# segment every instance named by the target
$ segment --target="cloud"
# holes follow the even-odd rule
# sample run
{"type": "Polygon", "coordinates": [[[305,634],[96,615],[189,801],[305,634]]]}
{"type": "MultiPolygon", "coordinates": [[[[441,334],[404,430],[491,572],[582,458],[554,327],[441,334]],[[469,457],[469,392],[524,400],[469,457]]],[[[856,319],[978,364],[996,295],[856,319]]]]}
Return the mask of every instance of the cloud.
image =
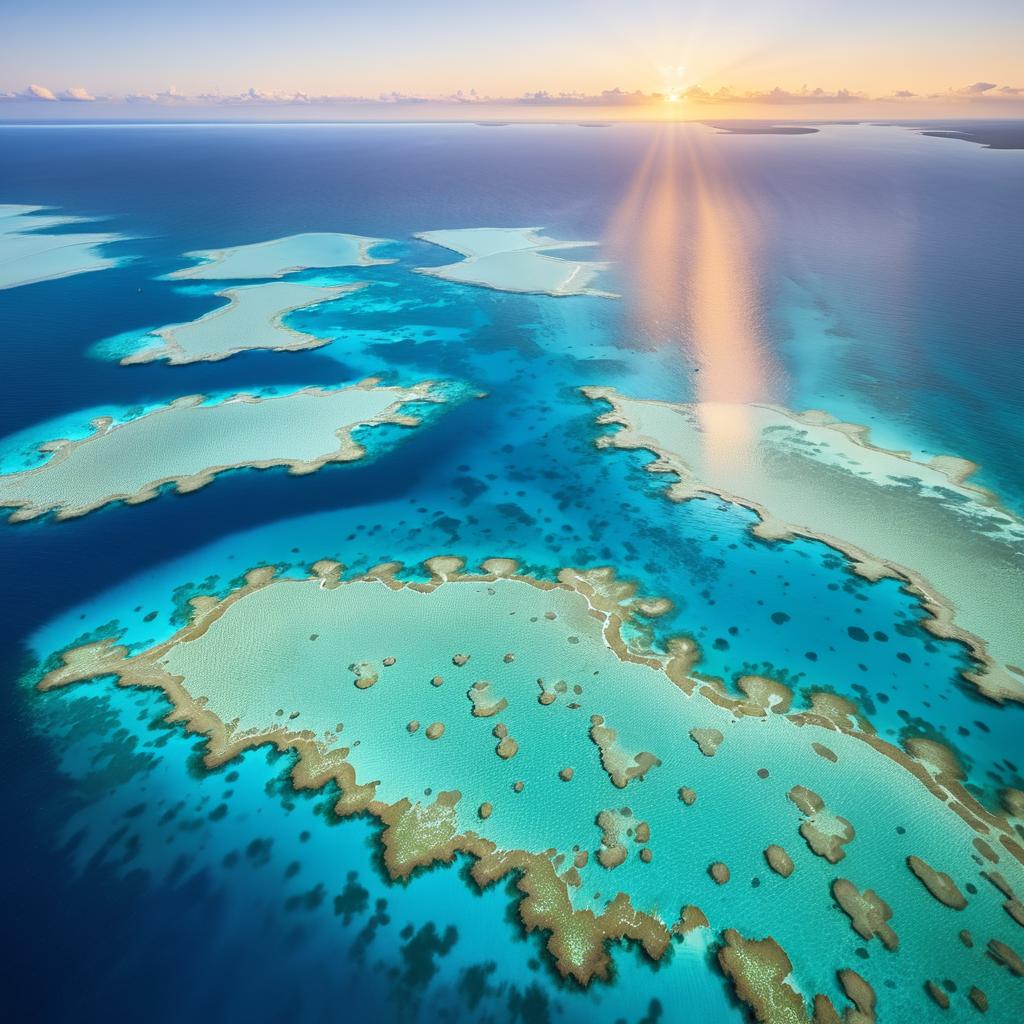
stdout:
{"type": "MultiPolygon", "coordinates": [[[[409,94],[393,91],[389,93],[381,93],[378,98],[378,102],[386,104],[422,104],[431,102],[430,98],[415,94],[409,94]]],[[[324,97],[323,100],[327,102],[345,102],[345,98],[338,98],[324,97]]],[[[355,102],[366,102],[366,100],[355,100],[355,102]]]]}
{"type": "Polygon", "coordinates": [[[507,99],[499,98],[495,99],[487,98],[485,102],[500,104],[506,104],[548,106],[620,106],[643,105],[663,100],[663,96],[657,93],[647,94],[640,91],[625,92],[617,87],[597,94],[573,93],[551,93],[545,90],[525,93],[518,97],[507,99]]]}
{"type": "Polygon", "coordinates": [[[776,87],[767,91],[751,91],[740,93],[736,92],[729,87],[724,87],[712,93],[695,86],[685,91],[682,95],[688,100],[699,103],[720,104],[796,105],[805,103],[820,104],[842,104],[866,101],[868,97],[843,88],[835,92],[828,92],[820,88],[810,89],[804,88],[795,92],[776,87]]]}
{"type": "Polygon", "coordinates": [[[978,81],[962,88],[958,91],[965,95],[980,95],[997,88],[997,83],[991,83],[982,81],[978,81]]]}
{"type": "Polygon", "coordinates": [[[56,101],[57,97],[49,88],[36,84],[30,84],[23,95],[23,98],[40,100],[45,101],[56,101]]]}
{"type": "MultiPolygon", "coordinates": [[[[269,91],[253,87],[238,93],[207,92],[196,95],[182,93],[172,85],[163,91],[132,93],[120,96],[95,96],[83,86],[70,87],[58,93],[35,83],[22,92],[0,91],[2,104],[39,101],[83,103],[94,102],[186,108],[251,107],[311,107],[334,108],[355,107],[364,109],[414,107],[422,109],[464,108],[629,109],[660,115],[669,96],[664,92],[627,91],[617,87],[597,92],[556,92],[540,89],[513,96],[488,96],[471,89],[439,95],[389,91],[374,96],[314,95],[303,92],[269,91]]],[[[711,91],[697,84],[673,93],[671,97],[692,106],[725,108],[838,106],[877,103],[956,103],[1014,110],[1024,96],[1024,88],[979,81],[964,86],[922,95],[903,88],[881,97],[844,88],[832,91],[806,86],[793,90],[777,86],[766,90],[739,91],[728,85],[711,91]]]]}

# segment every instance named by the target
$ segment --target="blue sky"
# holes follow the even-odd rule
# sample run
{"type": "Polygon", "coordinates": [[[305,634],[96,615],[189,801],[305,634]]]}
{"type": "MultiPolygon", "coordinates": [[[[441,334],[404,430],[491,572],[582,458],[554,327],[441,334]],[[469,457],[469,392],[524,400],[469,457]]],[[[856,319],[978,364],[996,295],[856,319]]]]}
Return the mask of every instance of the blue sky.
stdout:
{"type": "Polygon", "coordinates": [[[1024,88],[1024,4],[998,0],[981,5],[913,0],[894,3],[784,0],[685,3],[662,0],[519,0],[515,3],[459,0],[445,2],[312,0],[294,8],[261,0],[181,0],[169,5],[120,0],[37,0],[4,6],[0,47],[0,89],[12,104],[32,83],[59,97],[74,88],[81,97],[168,93],[240,95],[251,89],[263,94],[376,97],[392,93],[438,98],[459,92],[501,98],[539,91],[595,95],[612,88],[662,94],[668,89],[765,95],[776,87],[789,95],[818,88],[831,95],[845,89],[864,97],[951,94],[977,83],[991,84],[989,100],[1008,97],[996,90],[1024,88]]]}

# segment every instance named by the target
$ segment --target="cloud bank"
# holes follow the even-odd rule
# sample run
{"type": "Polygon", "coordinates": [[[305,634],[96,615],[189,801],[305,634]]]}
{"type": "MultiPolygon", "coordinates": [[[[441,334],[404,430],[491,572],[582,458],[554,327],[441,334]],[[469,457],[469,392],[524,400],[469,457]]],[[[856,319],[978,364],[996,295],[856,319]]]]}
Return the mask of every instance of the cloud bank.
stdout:
{"type": "Polygon", "coordinates": [[[670,95],[660,92],[626,91],[616,87],[598,93],[529,91],[516,96],[488,96],[471,90],[439,95],[387,92],[375,96],[339,95],[316,95],[303,92],[266,91],[254,87],[239,93],[180,93],[173,85],[160,92],[135,93],[118,96],[95,96],[82,85],[56,91],[37,83],[18,91],[0,92],[0,109],[6,104],[101,104],[116,116],[118,108],[169,108],[214,110],[218,108],[346,108],[365,112],[427,107],[433,112],[494,108],[507,110],[592,108],[610,112],[630,110],[630,116],[662,113],[670,100],[682,112],[687,106],[699,108],[786,108],[891,104],[935,105],[942,103],[968,109],[1016,113],[1024,94],[1024,87],[981,80],[943,92],[920,94],[903,88],[881,97],[847,89],[829,90],[805,87],[793,91],[780,87],[757,91],[739,91],[726,86],[712,91],[695,84],[670,95]]]}

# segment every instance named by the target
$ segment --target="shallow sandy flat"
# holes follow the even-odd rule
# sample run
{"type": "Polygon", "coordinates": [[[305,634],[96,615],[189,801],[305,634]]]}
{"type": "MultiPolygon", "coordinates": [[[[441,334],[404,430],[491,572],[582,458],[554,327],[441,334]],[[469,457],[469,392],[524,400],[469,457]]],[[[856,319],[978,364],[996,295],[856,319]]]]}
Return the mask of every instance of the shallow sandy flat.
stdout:
{"type": "Polygon", "coordinates": [[[173,482],[182,493],[208,484],[217,473],[231,468],[286,466],[295,474],[315,471],[327,463],[356,460],[366,453],[350,436],[355,427],[385,422],[414,427],[419,421],[400,412],[404,402],[444,400],[429,382],[410,388],[377,386],[373,379],[335,391],[310,388],[271,398],[237,395],[212,404],[203,404],[203,396],[190,395],[138,418],[114,425],[108,419],[94,421],[95,433],[80,441],[50,441],[40,447],[54,453],[48,461],[31,470],[0,476],[0,507],[15,508],[11,521],[35,518],[51,511],[59,518],[72,518],[119,499],[132,504],[156,497],[163,484],[173,482]]]}
{"type": "Polygon", "coordinates": [[[39,233],[45,230],[83,222],[81,218],[42,213],[45,208],[22,205],[0,205],[0,290],[119,266],[122,260],[102,255],[102,244],[123,240],[123,236],[107,232],[92,232],[49,234],[39,233]]]}
{"type": "Polygon", "coordinates": [[[331,339],[297,331],[284,325],[283,318],[289,313],[330,302],[364,286],[359,284],[324,287],[284,281],[278,281],[225,290],[216,293],[226,304],[192,321],[163,327],[142,339],[142,349],[121,359],[124,365],[163,359],[172,364],[220,360],[238,352],[254,349],[290,351],[319,347],[329,343],[331,339]]]}
{"type": "Polygon", "coordinates": [[[536,228],[473,228],[422,232],[414,237],[455,251],[466,257],[462,261],[439,267],[416,268],[416,272],[458,283],[475,285],[505,291],[562,296],[586,294],[614,297],[611,293],[590,287],[591,282],[609,267],[608,263],[576,261],[550,255],[547,251],[594,246],[596,242],[559,240],[543,236],[536,228]]]}
{"type": "Polygon", "coordinates": [[[297,234],[267,241],[220,249],[192,251],[184,255],[202,261],[195,266],[182,269],[167,275],[169,279],[232,280],[277,278],[302,270],[385,264],[396,261],[371,257],[370,249],[389,240],[343,233],[319,232],[297,234]]]}

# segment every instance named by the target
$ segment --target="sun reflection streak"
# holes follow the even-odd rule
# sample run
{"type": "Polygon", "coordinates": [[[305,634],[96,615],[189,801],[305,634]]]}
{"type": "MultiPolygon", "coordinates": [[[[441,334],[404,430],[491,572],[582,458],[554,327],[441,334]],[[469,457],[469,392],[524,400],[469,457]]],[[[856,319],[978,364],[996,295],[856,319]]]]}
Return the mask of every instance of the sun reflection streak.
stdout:
{"type": "Polygon", "coordinates": [[[722,156],[716,137],[692,126],[665,124],[657,130],[608,226],[605,242],[625,269],[627,318],[635,343],[658,349],[677,347],[692,384],[683,381],[673,401],[694,401],[705,439],[704,461],[749,460],[751,437],[746,406],[753,401],[772,401],[777,383],[776,370],[761,332],[760,297],[755,267],[764,229],[739,181],[722,156]]]}

